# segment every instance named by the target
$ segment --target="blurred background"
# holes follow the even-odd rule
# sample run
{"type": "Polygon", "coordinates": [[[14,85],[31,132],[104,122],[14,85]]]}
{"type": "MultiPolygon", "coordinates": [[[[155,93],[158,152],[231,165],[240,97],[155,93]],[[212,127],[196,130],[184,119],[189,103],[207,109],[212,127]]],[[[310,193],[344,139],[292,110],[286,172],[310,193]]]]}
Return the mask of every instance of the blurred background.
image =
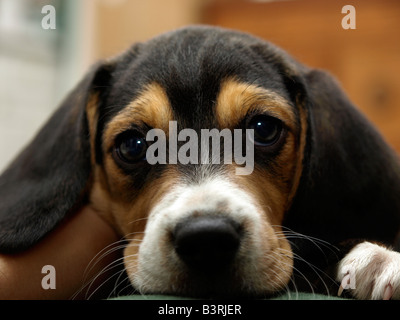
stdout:
{"type": "Polygon", "coordinates": [[[300,61],[310,66],[329,70],[341,83],[350,98],[380,130],[392,146],[400,153],[400,1],[396,0],[290,0],[281,1],[237,0],[35,0],[0,0],[0,172],[32,137],[66,95],[85,73],[90,65],[99,59],[115,55],[137,41],[144,41],[160,33],[189,24],[211,24],[246,31],[271,41],[285,49],[300,61]],[[342,6],[352,4],[356,10],[356,30],[346,30],[342,28],[342,6]],[[42,19],[47,15],[41,11],[45,5],[53,5],[56,11],[56,29],[42,29],[42,19]]]}

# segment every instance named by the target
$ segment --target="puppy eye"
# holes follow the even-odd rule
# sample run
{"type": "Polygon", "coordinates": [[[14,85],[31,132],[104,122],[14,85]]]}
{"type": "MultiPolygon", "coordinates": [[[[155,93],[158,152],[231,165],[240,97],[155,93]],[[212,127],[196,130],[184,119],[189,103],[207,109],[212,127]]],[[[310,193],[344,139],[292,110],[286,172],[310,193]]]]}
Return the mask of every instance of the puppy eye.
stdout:
{"type": "Polygon", "coordinates": [[[114,152],[115,152],[119,159],[127,163],[134,163],[146,159],[147,143],[144,137],[139,133],[135,131],[127,131],[118,137],[116,143],[114,152]]]}
{"type": "Polygon", "coordinates": [[[252,118],[249,122],[247,127],[254,130],[254,139],[256,145],[265,146],[269,146],[275,144],[279,139],[281,135],[283,128],[282,122],[278,119],[270,116],[264,115],[257,115],[252,118]]]}

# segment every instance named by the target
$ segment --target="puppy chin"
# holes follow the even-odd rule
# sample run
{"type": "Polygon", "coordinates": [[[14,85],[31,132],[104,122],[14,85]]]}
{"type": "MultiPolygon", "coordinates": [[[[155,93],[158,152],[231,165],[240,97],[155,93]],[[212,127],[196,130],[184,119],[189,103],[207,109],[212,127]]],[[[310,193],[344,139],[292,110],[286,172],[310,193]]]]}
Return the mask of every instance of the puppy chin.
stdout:
{"type": "Polygon", "coordinates": [[[176,186],[151,210],[144,234],[139,234],[134,237],[124,251],[124,263],[132,285],[141,293],[156,293],[206,297],[223,296],[263,296],[272,294],[286,287],[291,277],[293,264],[292,253],[288,241],[281,236],[277,236],[281,230],[279,226],[271,226],[266,212],[261,209],[250,195],[231,182],[220,179],[209,179],[201,184],[176,186]]]}

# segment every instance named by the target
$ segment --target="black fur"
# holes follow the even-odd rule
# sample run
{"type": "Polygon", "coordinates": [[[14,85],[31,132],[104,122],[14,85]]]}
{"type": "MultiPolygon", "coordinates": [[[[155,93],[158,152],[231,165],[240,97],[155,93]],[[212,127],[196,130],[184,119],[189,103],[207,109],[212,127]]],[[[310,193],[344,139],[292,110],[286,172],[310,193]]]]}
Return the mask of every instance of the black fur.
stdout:
{"type": "Polygon", "coordinates": [[[32,246],[57,225],[67,213],[84,201],[86,186],[91,173],[89,136],[85,108],[89,96],[103,81],[102,76],[103,66],[95,66],[78,85],[32,141],[11,164],[0,177],[0,252],[16,252],[32,246]]]}
{"type": "MultiPolygon", "coordinates": [[[[399,232],[400,220],[400,175],[399,158],[368,121],[351,103],[331,76],[321,71],[311,70],[304,75],[308,121],[307,143],[304,157],[301,181],[291,208],[285,216],[284,225],[292,230],[311,237],[322,239],[331,245],[312,242],[308,239],[296,239],[292,241],[294,253],[298,254],[302,259],[295,259],[295,270],[301,270],[300,279],[309,274],[308,279],[316,278],[316,272],[310,265],[326,271],[327,275],[333,276],[336,263],[356,244],[366,240],[377,242],[390,246],[395,246],[399,232]]],[[[332,279],[323,279],[324,284],[332,284],[332,279]]],[[[316,289],[322,289],[316,283],[316,289]]],[[[309,288],[308,282],[305,286],[309,288]]]]}

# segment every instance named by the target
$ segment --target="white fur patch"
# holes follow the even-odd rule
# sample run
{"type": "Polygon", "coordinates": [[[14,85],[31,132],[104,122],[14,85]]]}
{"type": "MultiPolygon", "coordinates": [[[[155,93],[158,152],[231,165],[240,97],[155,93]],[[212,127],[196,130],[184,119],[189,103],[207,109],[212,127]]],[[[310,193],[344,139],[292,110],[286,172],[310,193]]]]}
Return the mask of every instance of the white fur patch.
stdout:
{"type": "Polygon", "coordinates": [[[187,269],[174,250],[171,238],[171,234],[178,223],[183,219],[193,216],[207,214],[226,216],[247,227],[243,237],[236,261],[237,272],[242,275],[240,283],[232,283],[236,290],[247,288],[256,292],[262,292],[273,291],[285,285],[289,278],[292,269],[287,266],[288,271],[281,271],[284,276],[282,280],[273,280],[272,276],[277,277],[273,270],[269,276],[264,270],[270,266],[272,270],[279,262],[278,253],[270,252],[272,248],[274,231],[264,219],[268,219],[257,206],[255,200],[248,194],[227,179],[217,178],[208,178],[198,184],[187,184],[177,185],[151,210],[146,227],[145,234],[139,250],[139,254],[136,261],[125,260],[126,268],[130,271],[130,264],[135,263],[137,267],[135,272],[129,274],[132,284],[141,292],[173,292],[177,294],[184,294],[191,290],[196,290],[196,287],[184,288],[189,285],[185,278],[187,269]],[[269,233],[271,237],[267,237],[269,233]]]}
{"type": "Polygon", "coordinates": [[[337,280],[342,283],[343,289],[349,289],[351,293],[355,298],[362,299],[400,299],[400,253],[388,249],[379,245],[368,242],[363,242],[352,249],[341,261],[338,268],[337,276],[337,280]],[[346,283],[342,282],[344,278],[346,283]]]}

